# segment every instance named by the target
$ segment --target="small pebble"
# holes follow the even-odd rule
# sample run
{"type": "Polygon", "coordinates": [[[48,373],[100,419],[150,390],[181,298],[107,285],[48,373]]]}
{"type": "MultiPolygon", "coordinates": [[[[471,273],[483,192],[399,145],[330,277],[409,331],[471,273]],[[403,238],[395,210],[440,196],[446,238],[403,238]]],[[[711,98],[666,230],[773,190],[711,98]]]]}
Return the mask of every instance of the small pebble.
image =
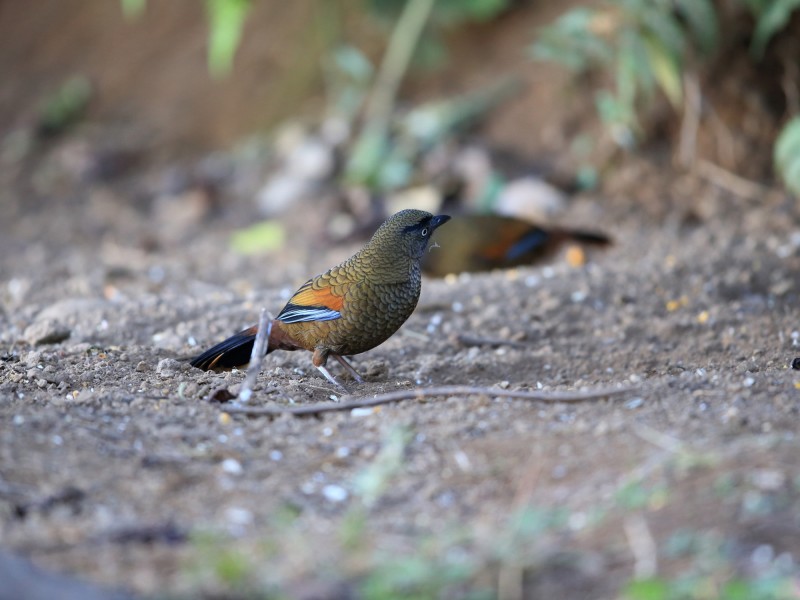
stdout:
{"type": "Polygon", "coordinates": [[[531,288],[538,286],[541,280],[538,275],[531,275],[526,277],[524,281],[525,286],[531,288]]]}
{"type": "MultiPolygon", "coordinates": [[[[177,360],[170,358],[166,358],[159,360],[156,369],[157,374],[164,376],[172,376],[177,369],[180,369],[180,364],[177,360]]],[[[138,371],[138,364],[137,369],[138,371]]]]}
{"type": "Polygon", "coordinates": [[[64,326],[53,320],[46,319],[35,322],[25,329],[23,336],[27,342],[33,345],[39,345],[56,344],[68,339],[71,335],[71,331],[68,327],[64,326]]]}
{"type": "Polygon", "coordinates": [[[785,475],[781,471],[774,469],[760,469],[753,472],[750,477],[753,485],[763,491],[767,491],[772,492],[777,491],[782,488],[786,479],[785,475]]]}
{"type": "Polygon", "coordinates": [[[356,417],[364,417],[373,414],[373,408],[369,407],[361,407],[359,408],[355,408],[351,410],[351,416],[356,417]]]}
{"type": "Polygon", "coordinates": [[[771,563],[774,557],[774,550],[771,545],[763,544],[757,547],[751,554],[751,560],[756,566],[763,567],[771,563]]]}
{"type": "Polygon", "coordinates": [[[586,292],[580,291],[576,291],[571,294],[571,301],[574,303],[579,303],[583,302],[586,298],[587,296],[586,292]]]}
{"type": "Polygon", "coordinates": [[[229,507],[225,512],[225,518],[229,523],[237,525],[250,525],[254,521],[252,512],[246,509],[235,507],[229,507]]]}
{"type": "Polygon", "coordinates": [[[325,498],[329,501],[338,503],[343,501],[347,499],[348,495],[347,490],[338,485],[330,484],[325,486],[324,485],[322,492],[325,498]]]}
{"type": "Polygon", "coordinates": [[[237,459],[229,458],[222,461],[222,467],[223,471],[229,474],[234,475],[238,475],[242,474],[243,470],[241,463],[237,459]]]}
{"type": "Polygon", "coordinates": [[[644,403],[643,398],[639,397],[635,397],[625,403],[626,408],[633,410],[641,407],[644,403]]]}

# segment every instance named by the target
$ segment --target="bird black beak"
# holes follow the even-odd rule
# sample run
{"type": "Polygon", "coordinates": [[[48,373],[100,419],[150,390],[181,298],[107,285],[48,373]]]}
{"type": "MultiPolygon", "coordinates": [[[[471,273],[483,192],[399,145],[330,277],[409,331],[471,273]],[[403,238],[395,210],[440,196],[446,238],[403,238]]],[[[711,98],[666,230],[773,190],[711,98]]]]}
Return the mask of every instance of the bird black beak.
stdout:
{"type": "Polygon", "coordinates": [[[447,215],[437,215],[432,218],[430,222],[430,227],[434,230],[445,223],[450,220],[451,217],[447,215]]]}

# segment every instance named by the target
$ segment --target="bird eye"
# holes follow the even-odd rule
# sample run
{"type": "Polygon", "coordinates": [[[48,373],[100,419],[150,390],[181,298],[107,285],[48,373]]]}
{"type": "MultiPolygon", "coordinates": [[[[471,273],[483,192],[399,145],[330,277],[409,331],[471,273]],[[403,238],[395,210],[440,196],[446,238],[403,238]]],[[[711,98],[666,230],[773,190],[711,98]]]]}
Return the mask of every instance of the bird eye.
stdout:
{"type": "Polygon", "coordinates": [[[428,235],[428,228],[424,228],[421,230],[421,234],[424,238],[425,237],[428,235]]]}

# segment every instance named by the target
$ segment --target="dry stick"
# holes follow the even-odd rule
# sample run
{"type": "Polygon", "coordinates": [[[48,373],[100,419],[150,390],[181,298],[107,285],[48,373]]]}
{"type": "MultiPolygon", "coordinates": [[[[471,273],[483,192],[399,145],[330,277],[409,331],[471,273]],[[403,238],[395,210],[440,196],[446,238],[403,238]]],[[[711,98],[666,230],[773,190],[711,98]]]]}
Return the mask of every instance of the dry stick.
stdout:
{"type": "Polygon", "coordinates": [[[742,177],[706,160],[701,159],[697,161],[697,170],[700,175],[714,184],[728,191],[745,199],[754,200],[761,198],[770,190],[761,184],[742,177]]]}
{"type": "Polygon", "coordinates": [[[517,348],[529,348],[532,344],[519,341],[510,340],[499,338],[477,336],[466,334],[459,334],[457,337],[457,341],[461,344],[467,346],[507,346],[517,348]]]}
{"type": "Polygon", "coordinates": [[[688,168],[693,164],[696,156],[697,137],[700,124],[700,116],[702,108],[702,96],[697,76],[684,75],[684,114],[680,130],[678,157],[678,162],[681,167],[688,168]]]}
{"type": "Polygon", "coordinates": [[[266,353],[266,348],[272,327],[272,315],[264,308],[262,308],[256,337],[246,375],[237,398],[240,403],[247,403],[252,396],[254,386],[261,369],[262,363],[266,353]]]}
{"type": "Polygon", "coordinates": [[[503,397],[548,402],[560,402],[571,403],[617,396],[633,391],[633,387],[613,388],[600,388],[595,390],[562,392],[535,392],[519,390],[510,390],[459,385],[400,390],[376,395],[370,398],[363,397],[337,403],[321,403],[312,405],[288,407],[245,407],[241,406],[221,407],[224,411],[233,414],[244,414],[252,416],[276,416],[287,414],[298,416],[305,416],[337,411],[345,411],[357,408],[372,407],[412,399],[419,399],[440,396],[473,396],[480,395],[492,397],[503,397]]]}

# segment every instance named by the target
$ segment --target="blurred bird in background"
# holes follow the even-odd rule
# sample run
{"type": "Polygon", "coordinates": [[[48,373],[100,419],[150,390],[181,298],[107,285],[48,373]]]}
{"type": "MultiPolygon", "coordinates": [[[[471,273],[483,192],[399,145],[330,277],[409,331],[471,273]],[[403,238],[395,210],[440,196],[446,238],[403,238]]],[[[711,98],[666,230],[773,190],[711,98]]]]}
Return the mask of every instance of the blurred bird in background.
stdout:
{"type": "MultiPolygon", "coordinates": [[[[362,353],[381,344],[397,331],[416,308],[421,288],[421,264],[432,234],[451,217],[407,208],[391,216],[382,224],[364,247],[344,262],[309,280],[300,287],[273,321],[268,341],[267,353],[277,350],[306,350],[312,352],[312,362],[327,380],[338,387],[343,387],[326,368],[327,359],[333,356],[358,383],[364,381],[344,356],[362,353]]],[[[190,363],[194,366],[205,370],[230,368],[248,364],[257,333],[255,325],[240,332],[202,353],[190,363]]]]}
{"type": "Polygon", "coordinates": [[[603,233],[569,229],[542,227],[514,217],[489,214],[473,214],[454,217],[450,225],[436,237],[441,246],[437,251],[428,253],[423,261],[423,269],[426,274],[440,277],[451,273],[476,272],[534,264],[551,256],[561,248],[565,242],[575,242],[581,245],[608,246],[612,241],[603,233]]]}

